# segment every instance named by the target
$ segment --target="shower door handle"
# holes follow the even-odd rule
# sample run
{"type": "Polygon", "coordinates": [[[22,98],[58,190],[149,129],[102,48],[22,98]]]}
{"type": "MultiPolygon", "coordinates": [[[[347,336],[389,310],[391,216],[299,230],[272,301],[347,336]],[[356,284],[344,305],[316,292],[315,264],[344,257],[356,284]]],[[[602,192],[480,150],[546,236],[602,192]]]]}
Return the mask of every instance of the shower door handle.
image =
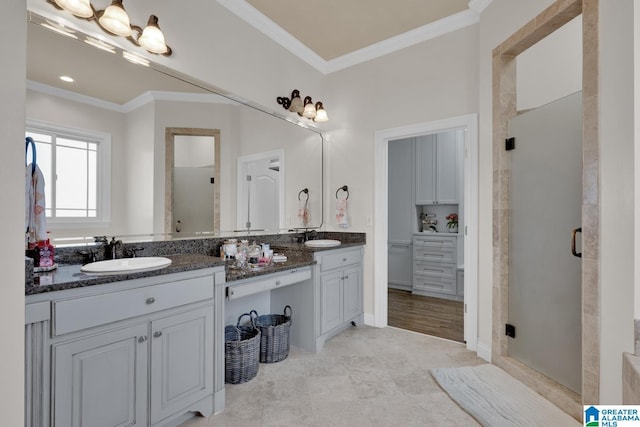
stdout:
{"type": "Polygon", "coordinates": [[[578,232],[582,234],[582,228],[580,227],[573,230],[572,229],[571,238],[571,251],[572,255],[573,255],[580,258],[582,257],[582,253],[580,251],[580,253],[576,251],[576,236],[578,232]]]}

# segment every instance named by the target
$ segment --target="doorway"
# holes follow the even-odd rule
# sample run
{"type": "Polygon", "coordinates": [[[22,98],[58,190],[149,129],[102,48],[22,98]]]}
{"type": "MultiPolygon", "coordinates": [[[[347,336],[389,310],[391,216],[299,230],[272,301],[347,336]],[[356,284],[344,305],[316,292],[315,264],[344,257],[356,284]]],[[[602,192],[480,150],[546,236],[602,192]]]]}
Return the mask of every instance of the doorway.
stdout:
{"type": "Polygon", "coordinates": [[[388,309],[388,325],[460,342],[464,341],[464,318],[463,303],[464,279],[463,234],[457,231],[464,230],[464,157],[464,131],[458,128],[389,141],[388,146],[388,309]]]}
{"type": "Polygon", "coordinates": [[[477,235],[478,212],[477,185],[478,181],[477,114],[471,114],[447,119],[379,131],[375,135],[375,211],[374,238],[375,242],[374,251],[374,317],[366,319],[366,323],[381,327],[388,325],[388,248],[387,244],[388,228],[388,146],[390,141],[460,128],[464,133],[464,203],[467,221],[463,230],[465,270],[464,293],[464,338],[468,349],[476,350],[477,340],[477,272],[478,246],[477,235]]]}
{"type": "Polygon", "coordinates": [[[238,158],[238,169],[237,230],[276,230],[284,227],[284,177],[284,155],[281,149],[269,152],[261,153],[238,158]]]}
{"type": "Polygon", "coordinates": [[[183,235],[201,232],[220,232],[220,130],[216,129],[196,128],[179,128],[167,127],[165,131],[165,206],[164,229],[167,234],[182,233],[183,235]]]}

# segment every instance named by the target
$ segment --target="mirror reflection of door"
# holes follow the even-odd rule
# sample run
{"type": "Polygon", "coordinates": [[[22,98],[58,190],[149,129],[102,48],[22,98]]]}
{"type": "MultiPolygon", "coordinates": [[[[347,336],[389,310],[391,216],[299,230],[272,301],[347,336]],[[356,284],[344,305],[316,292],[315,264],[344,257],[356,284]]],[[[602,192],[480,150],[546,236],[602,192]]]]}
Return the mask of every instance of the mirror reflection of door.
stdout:
{"type": "Polygon", "coordinates": [[[217,189],[219,188],[218,160],[219,132],[198,132],[194,130],[193,134],[172,134],[172,142],[173,166],[171,170],[171,225],[168,232],[176,234],[188,234],[205,231],[217,231],[219,227],[219,208],[216,204],[219,198],[217,189]]]}
{"type": "Polygon", "coordinates": [[[238,183],[239,193],[237,210],[238,214],[237,229],[266,230],[274,230],[282,227],[282,221],[283,209],[281,205],[283,200],[282,192],[283,188],[283,156],[280,151],[276,151],[238,158],[238,183]]]}

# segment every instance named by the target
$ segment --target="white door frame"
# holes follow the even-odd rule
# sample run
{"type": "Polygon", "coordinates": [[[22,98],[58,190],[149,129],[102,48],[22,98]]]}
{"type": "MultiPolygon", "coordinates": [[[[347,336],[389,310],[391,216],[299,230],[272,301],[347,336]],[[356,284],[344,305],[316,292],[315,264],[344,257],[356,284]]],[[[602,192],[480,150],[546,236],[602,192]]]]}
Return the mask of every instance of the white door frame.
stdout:
{"type": "Polygon", "coordinates": [[[241,218],[241,213],[243,209],[242,203],[246,203],[246,199],[247,195],[244,184],[246,180],[245,176],[246,164],[254,161],[271,159],[277,157],[279,161],[279,182],[278,195],[279,211],[278,226],[280,229],[285,228],[285,160],[284,149],[270,151],[237,157],[237,185],[236,214],[236,225],[237,229],[245,229],[246,217],[241,218]]]}
{"type": "Polygon", "coordinates": [[[465,217],[464,242],[464,305],[465,309],[464,324],[464,337],[468,349],[476,351],[478,332],[478,131],[478,122],[477,113],[440,120],[384,130],[375,132],[375,180],[374,209],[376,221],[374,227],[374,315],[372,321],[373,326],[382,327],[387,326],[388,312],[387,282],[388,274],[387,235],[388,231],[388,141],[461,128],[465,130],[464,147],[464,201],[465,217]]]}

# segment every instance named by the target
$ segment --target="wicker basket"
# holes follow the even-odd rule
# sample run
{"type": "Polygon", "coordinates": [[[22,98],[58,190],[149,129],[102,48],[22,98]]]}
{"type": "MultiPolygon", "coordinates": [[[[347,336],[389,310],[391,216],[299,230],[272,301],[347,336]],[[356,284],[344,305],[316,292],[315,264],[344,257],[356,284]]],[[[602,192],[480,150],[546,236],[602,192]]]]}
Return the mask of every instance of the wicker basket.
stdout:
{"type": "Polygon", "coordinates": [[[253,318],[248,312],[239,317],[236,326],[228,325],[225,328],[225,383],[234,384],[238,384],[246,382],[252,379],[257,375],[259,364],[259,354],[261,335],[260,330],[256,328],[253,318]],[[241,319],[245,316],[250,316],[250,326],[240,326],[241,319]]]}
{"type": "Polygon", "coordinates": [[[291,317],[292,309],[288,304],[284,310],[284,315],[272,314],[259,316],[255,310],[251,310],[250,314],[261,334],[260,345],[260,363],[272,363],[282,361],[288,357],[290,346],[290,335],[291,317]]]}

